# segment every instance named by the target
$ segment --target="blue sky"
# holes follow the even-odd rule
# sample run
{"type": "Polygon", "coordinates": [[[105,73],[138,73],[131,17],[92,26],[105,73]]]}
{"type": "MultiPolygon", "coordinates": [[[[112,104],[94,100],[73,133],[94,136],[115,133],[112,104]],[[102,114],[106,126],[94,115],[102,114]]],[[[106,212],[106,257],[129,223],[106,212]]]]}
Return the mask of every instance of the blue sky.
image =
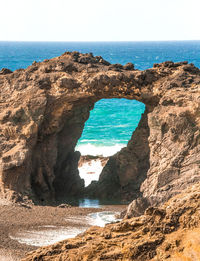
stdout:
{"type": "Polygon", "coordinates": [[[1,26],[0,33],[0,40],[33,41],[127,41],[160,40],[200,40],[200,0],[55,0],[0,0],[0,22],[1,26]]]}

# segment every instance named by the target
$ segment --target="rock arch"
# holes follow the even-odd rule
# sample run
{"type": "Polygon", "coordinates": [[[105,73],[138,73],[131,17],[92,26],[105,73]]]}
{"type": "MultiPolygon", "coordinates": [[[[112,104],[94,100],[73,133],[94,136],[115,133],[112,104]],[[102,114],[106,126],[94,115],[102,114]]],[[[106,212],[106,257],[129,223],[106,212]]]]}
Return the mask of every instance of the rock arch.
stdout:
{"type": "Polygon", "coordinates": [[[187,185],[199,180],[199,160],[200,156],[199,127],[199,93],[200,71],[193,65],[186,62],[175,63],[171,62],[165,62],[161,64],[155,64],[153,68],[143,71],[135,70],[131,63],[124,66],[119,64],[111,65],[101,57],[95,57],[91,54],[70,53],[68,52],[59,57],[34,64],[26,69],[17,70],[13,72],[4,69],[0,72],[1,100],[0,119],[1,123],[0,150],[0,179],[1,195],[8,198],[13,198],[27,196],[37,200],[51,201],[59,194],[67,195],[81,193],[83,186],[77,171],[78,154],[74,149],[95,102],[103,98],[120,98],[135,99],[142,102],[147,106],[139,126],[133,135],[127,147],[110,159],[100,178],[100,182],[96,184],[97,194],[103,193],[107,196],[113,176],[117,177],[119,188],[122,189],[122,195],[126,192],[134,199],[142,195],[152,204],[164,201],[187,185]],[[111,171],[114,165],[116,172],[111,171]]]}

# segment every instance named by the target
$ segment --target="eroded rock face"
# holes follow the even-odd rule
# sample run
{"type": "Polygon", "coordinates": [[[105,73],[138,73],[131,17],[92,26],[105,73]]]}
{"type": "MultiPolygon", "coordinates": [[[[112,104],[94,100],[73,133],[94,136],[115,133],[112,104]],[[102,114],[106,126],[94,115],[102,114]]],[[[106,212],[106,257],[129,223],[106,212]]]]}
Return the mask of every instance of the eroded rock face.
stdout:
{"type": "MultiPolygon", "coordinates": [[[[75,149],[76,144],[81,135],[84,125],[95,102],[103,98],[122,98],[135,99],[142,102],[146,105],[146,110],[137,129],[133,134],[128,146],[110,158],[101,175],[100,180],[97,184],[93,184],[88,193],[93,196],[112,196],[120,198],[133,199],[140,197],[140,202],[147,202],[143,205],[157,204],[166,200],[190,184],[200,180],[199,170],[200,148],[200,135],[199,131],[200,123],[200,70],[191,64],[166,62],[155,66],[151,69],[143,71],[134,70],[134,66],[130,64],[124,66],[117,64],[112,66],[101,57],[95,57],[91,54],[81,54],[74,52],[65,54],[59,57],[39,63],[34,63],[25,70],[21,69],[13,72],[0,74],[0,89],[1,93],[0,116],[1,127],[0,146],[0,180],[1,196],[9,198],[15,198],[26,195],[37,201],[51,201],[56,198],[79,194],[83,192],[84,184],[79,176],[77,167],[80,155],[75,149]]],[[[130,206],[129,215],[134,215],[134,211],[130,206]]]]}
{"type": "Polygon", "coordinates": [[[114,224],[107,224],[104,228],[96,227],[92,227],[85,232],[72,239],[65,240],[50,246],[44,247],[27,254],[23,261],[42,260],[78,261],[85,260],[122,260],[127,261],[131,260],[140,261],[154,261],[158,260],[162,261],[167,260],[173,261],[190,260],[200,260],[200,241],[199,237],[200,229],[200,184],[195,184],[181,194],[175,196],[161,207],[151,207],[146,210],[144,215],[121,221],[114,224]]]}

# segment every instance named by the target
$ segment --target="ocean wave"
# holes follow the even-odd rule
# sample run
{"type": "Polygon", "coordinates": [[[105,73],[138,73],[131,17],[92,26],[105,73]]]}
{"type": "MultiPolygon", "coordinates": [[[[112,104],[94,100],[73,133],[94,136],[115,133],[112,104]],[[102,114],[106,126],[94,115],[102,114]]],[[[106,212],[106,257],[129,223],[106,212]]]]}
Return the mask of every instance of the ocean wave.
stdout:
{"type": "Polygon", "coordinates": [[[96,139],[82,139],[82,140],[78,142],[98,142],[98,140],[96,139]]]}
{"type": "Polygon", "coordinates": [[[80,152],[82,156],[83,155],[92,155],[96,156],[100,155],[105,157],[114,155],[116,153],[122,149],[122,148],[126,146],[126,144],[116,144],[112,146],[97,146],[89,143],[87,144],[81,144],[76,147],[76,150],[80,152]]]}
{"type": "Polygon", "coordinates": [[[118,125],[113,125],[115,126],[109,125],[113,128],[121,128],[124,127],[122,128],[130,126],[132,125],[128,124],[120,124],[118,125]]]}

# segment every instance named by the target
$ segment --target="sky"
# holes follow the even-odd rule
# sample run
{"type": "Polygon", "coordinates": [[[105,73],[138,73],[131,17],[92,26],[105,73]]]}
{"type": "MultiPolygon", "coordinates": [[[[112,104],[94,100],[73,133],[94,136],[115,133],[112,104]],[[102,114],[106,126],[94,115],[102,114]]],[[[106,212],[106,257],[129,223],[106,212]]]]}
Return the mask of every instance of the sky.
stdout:
{"type": "Polygon", "coordinates": [[[0,0],[0,41],[139,41],[174,40],[200,40],[200,0],[0,0]]]}

